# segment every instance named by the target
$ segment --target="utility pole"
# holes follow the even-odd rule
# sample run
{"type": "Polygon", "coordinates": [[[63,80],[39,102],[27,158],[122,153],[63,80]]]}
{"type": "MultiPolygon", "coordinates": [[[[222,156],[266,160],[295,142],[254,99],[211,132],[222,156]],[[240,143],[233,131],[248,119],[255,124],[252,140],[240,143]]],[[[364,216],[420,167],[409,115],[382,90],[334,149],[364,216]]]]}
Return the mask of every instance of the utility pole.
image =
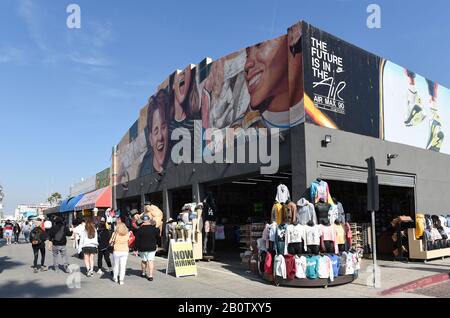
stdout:
{"type": "Polygon", "coordinates": [[[378,288],[380,282],[377,281],[378,269],[377,265],[376,244],[375,214],[375,212],[379,210],[379,192],[378,177],[376,173],[375,161],[373,157],[369,157],[366,161],[368,165],[367,192],[367,207],[368,211],[371,211],[372,231],[372,244],[373,266],[373,287],[378,288]]]}

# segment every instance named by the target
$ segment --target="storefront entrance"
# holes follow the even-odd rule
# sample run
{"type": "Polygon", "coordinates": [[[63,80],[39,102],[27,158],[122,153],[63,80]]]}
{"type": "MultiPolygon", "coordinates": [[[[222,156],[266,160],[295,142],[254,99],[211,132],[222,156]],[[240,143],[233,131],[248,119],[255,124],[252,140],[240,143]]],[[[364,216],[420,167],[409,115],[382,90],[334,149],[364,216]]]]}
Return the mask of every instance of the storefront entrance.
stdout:
{"type": "MultiPolygon", "coordinates": [[[[414,188],[397,186],[379,185],[380,205],[380,209],[376,214],[377,254],[385,258],[393,257],[392,251],[393,249],[391,221],[401,215],[411,216],[414,220],[415,203],[414,196],[414,188]]],[[[347,221],[353,223],[371,225],[371,216],[369,211],[367,211],[367,185],[362,183],[326,180],[329,186],[331,195],[343,204],[347,221]]],[[[368,241],[362,244],[371,246],[370,232],[364,239],[368,241]]]]}
{"type": "Polygon", "coordinates": [[[217,227],[223,227],[224,231],[224,239],[220,238],[216,239],[215,250],[216,257],[222,260],[236,261],[240,261],[240,253],[248,249],[249,245],[259,237],[251,237],[249,232],[244,229],[252,223],[263,223],[269,221],[272,207],[274,203],[278,184],[285,184],[291,191],[292,177],[289,169],[285,169],[274,175],[251,175],[220,183],[206,184],[206,191],[211,191],[217,207],[217,227]]]}

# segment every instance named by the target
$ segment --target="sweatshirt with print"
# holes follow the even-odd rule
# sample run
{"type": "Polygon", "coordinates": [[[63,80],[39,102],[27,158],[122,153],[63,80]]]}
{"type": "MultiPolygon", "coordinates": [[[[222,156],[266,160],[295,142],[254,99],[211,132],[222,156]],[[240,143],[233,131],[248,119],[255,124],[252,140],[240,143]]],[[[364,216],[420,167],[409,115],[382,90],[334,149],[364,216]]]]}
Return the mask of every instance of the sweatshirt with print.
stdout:
{"type": "Polygon", "coordinates": [[[295,276],[298,278],[306,278],[306,257],[304,256],[297,256],[296,254],[295,259],[296,271],[295,276]]]}
{"type": "Polygon", "coordinates": [[[329,281],[334,281],[334,276],[332,263],[330,258],[327,256],[320,256],[319,260],[318,275],[319,278],[326,278],[331,280],[329,281]]]}
{"type": "Polygon", "coordinates": [[[316,225],[318,223],[317,221],[317,217],[315,211],[314,205],[305,199],[303,198],[297,202],[297,214],[296,219],[297,223],[304,225],[306,225],[309,221],[313,221],[316,225]]]}
{"type": "Polygon", "coordinates": [[[320,239],[321,235],[319,226],[315,225],[311,226],[305,226],[306,240],[306,245],[320,245],[320,239]]]}
{"type": "Polygon", "coordinates": [[[319,262],[320,256],[307,256],[306,259],[306,277],[310,279],[314,279],[318,278],[319,262]]]}
{"type": "Polygon", "coordinates": [[[337,255],[339,251],[338,248],[336,231],[336,227],[333,225],[325,226],[321,224],[322,225],[319,225],[321,236],[321,244],[323,248],[324,246],[324,241],[332,241],[334,244],[335,252],[337,255]]]}

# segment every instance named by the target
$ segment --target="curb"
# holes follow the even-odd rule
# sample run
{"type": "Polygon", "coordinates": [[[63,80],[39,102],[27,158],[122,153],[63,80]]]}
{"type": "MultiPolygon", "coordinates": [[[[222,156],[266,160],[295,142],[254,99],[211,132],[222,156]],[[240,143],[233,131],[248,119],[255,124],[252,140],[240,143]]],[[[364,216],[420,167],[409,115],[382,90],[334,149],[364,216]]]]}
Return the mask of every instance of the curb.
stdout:
{"type": "Polygon", "coordinates": [[[382,296],[390,295],[401,292],[406,292],[411,291],[429,286],[435,284],[450,280],[450,273],[441,273],[443,274],[438,274],[426,277],[407,283],[388,289],[383,291],[378,294],[382,296]]]}

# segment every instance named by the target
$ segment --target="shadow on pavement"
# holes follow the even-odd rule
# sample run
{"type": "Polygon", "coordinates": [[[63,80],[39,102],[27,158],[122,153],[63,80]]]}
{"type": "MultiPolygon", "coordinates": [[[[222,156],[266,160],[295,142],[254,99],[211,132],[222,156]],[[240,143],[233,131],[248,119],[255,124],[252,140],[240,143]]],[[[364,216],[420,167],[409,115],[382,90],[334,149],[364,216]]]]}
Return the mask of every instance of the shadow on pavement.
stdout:
{"type": "Polygon", "coordinates": [[[36,298],[46,298],[58,296],[65,294],[71,290],[65,286],[54,286],[44,287],[38,283],[34,281],[29,281],[22,283],[15,281],[7,281],[5,285],[9,287],[0,289],[0,297],[5,298],[27,298],[31,297],[36,298]]]}
{"type": "MultiPolygon", "coordinates": [[[[434,273],[446,273],[450,272],[450,270],[449,266],[446,266],[446,268],[426,267],[407,267],[403,266],[387,265],[380,265],[381,268],[385,268],[390,269],[395,268],[400,269],[404,269],[409,271],[412,270],[422,271],[434,273]]],[[[443,266],[441,265],[433,265],[436,266],[443,266]]]]}
{"type": "Polygon", "coordinates": [[[4,257],[0,257],[0,275],[4,270],[9,269],[18,266],[25,264],[21,262],[12,261],[10,257],[6,256],[2,256],[4,257]]]}

